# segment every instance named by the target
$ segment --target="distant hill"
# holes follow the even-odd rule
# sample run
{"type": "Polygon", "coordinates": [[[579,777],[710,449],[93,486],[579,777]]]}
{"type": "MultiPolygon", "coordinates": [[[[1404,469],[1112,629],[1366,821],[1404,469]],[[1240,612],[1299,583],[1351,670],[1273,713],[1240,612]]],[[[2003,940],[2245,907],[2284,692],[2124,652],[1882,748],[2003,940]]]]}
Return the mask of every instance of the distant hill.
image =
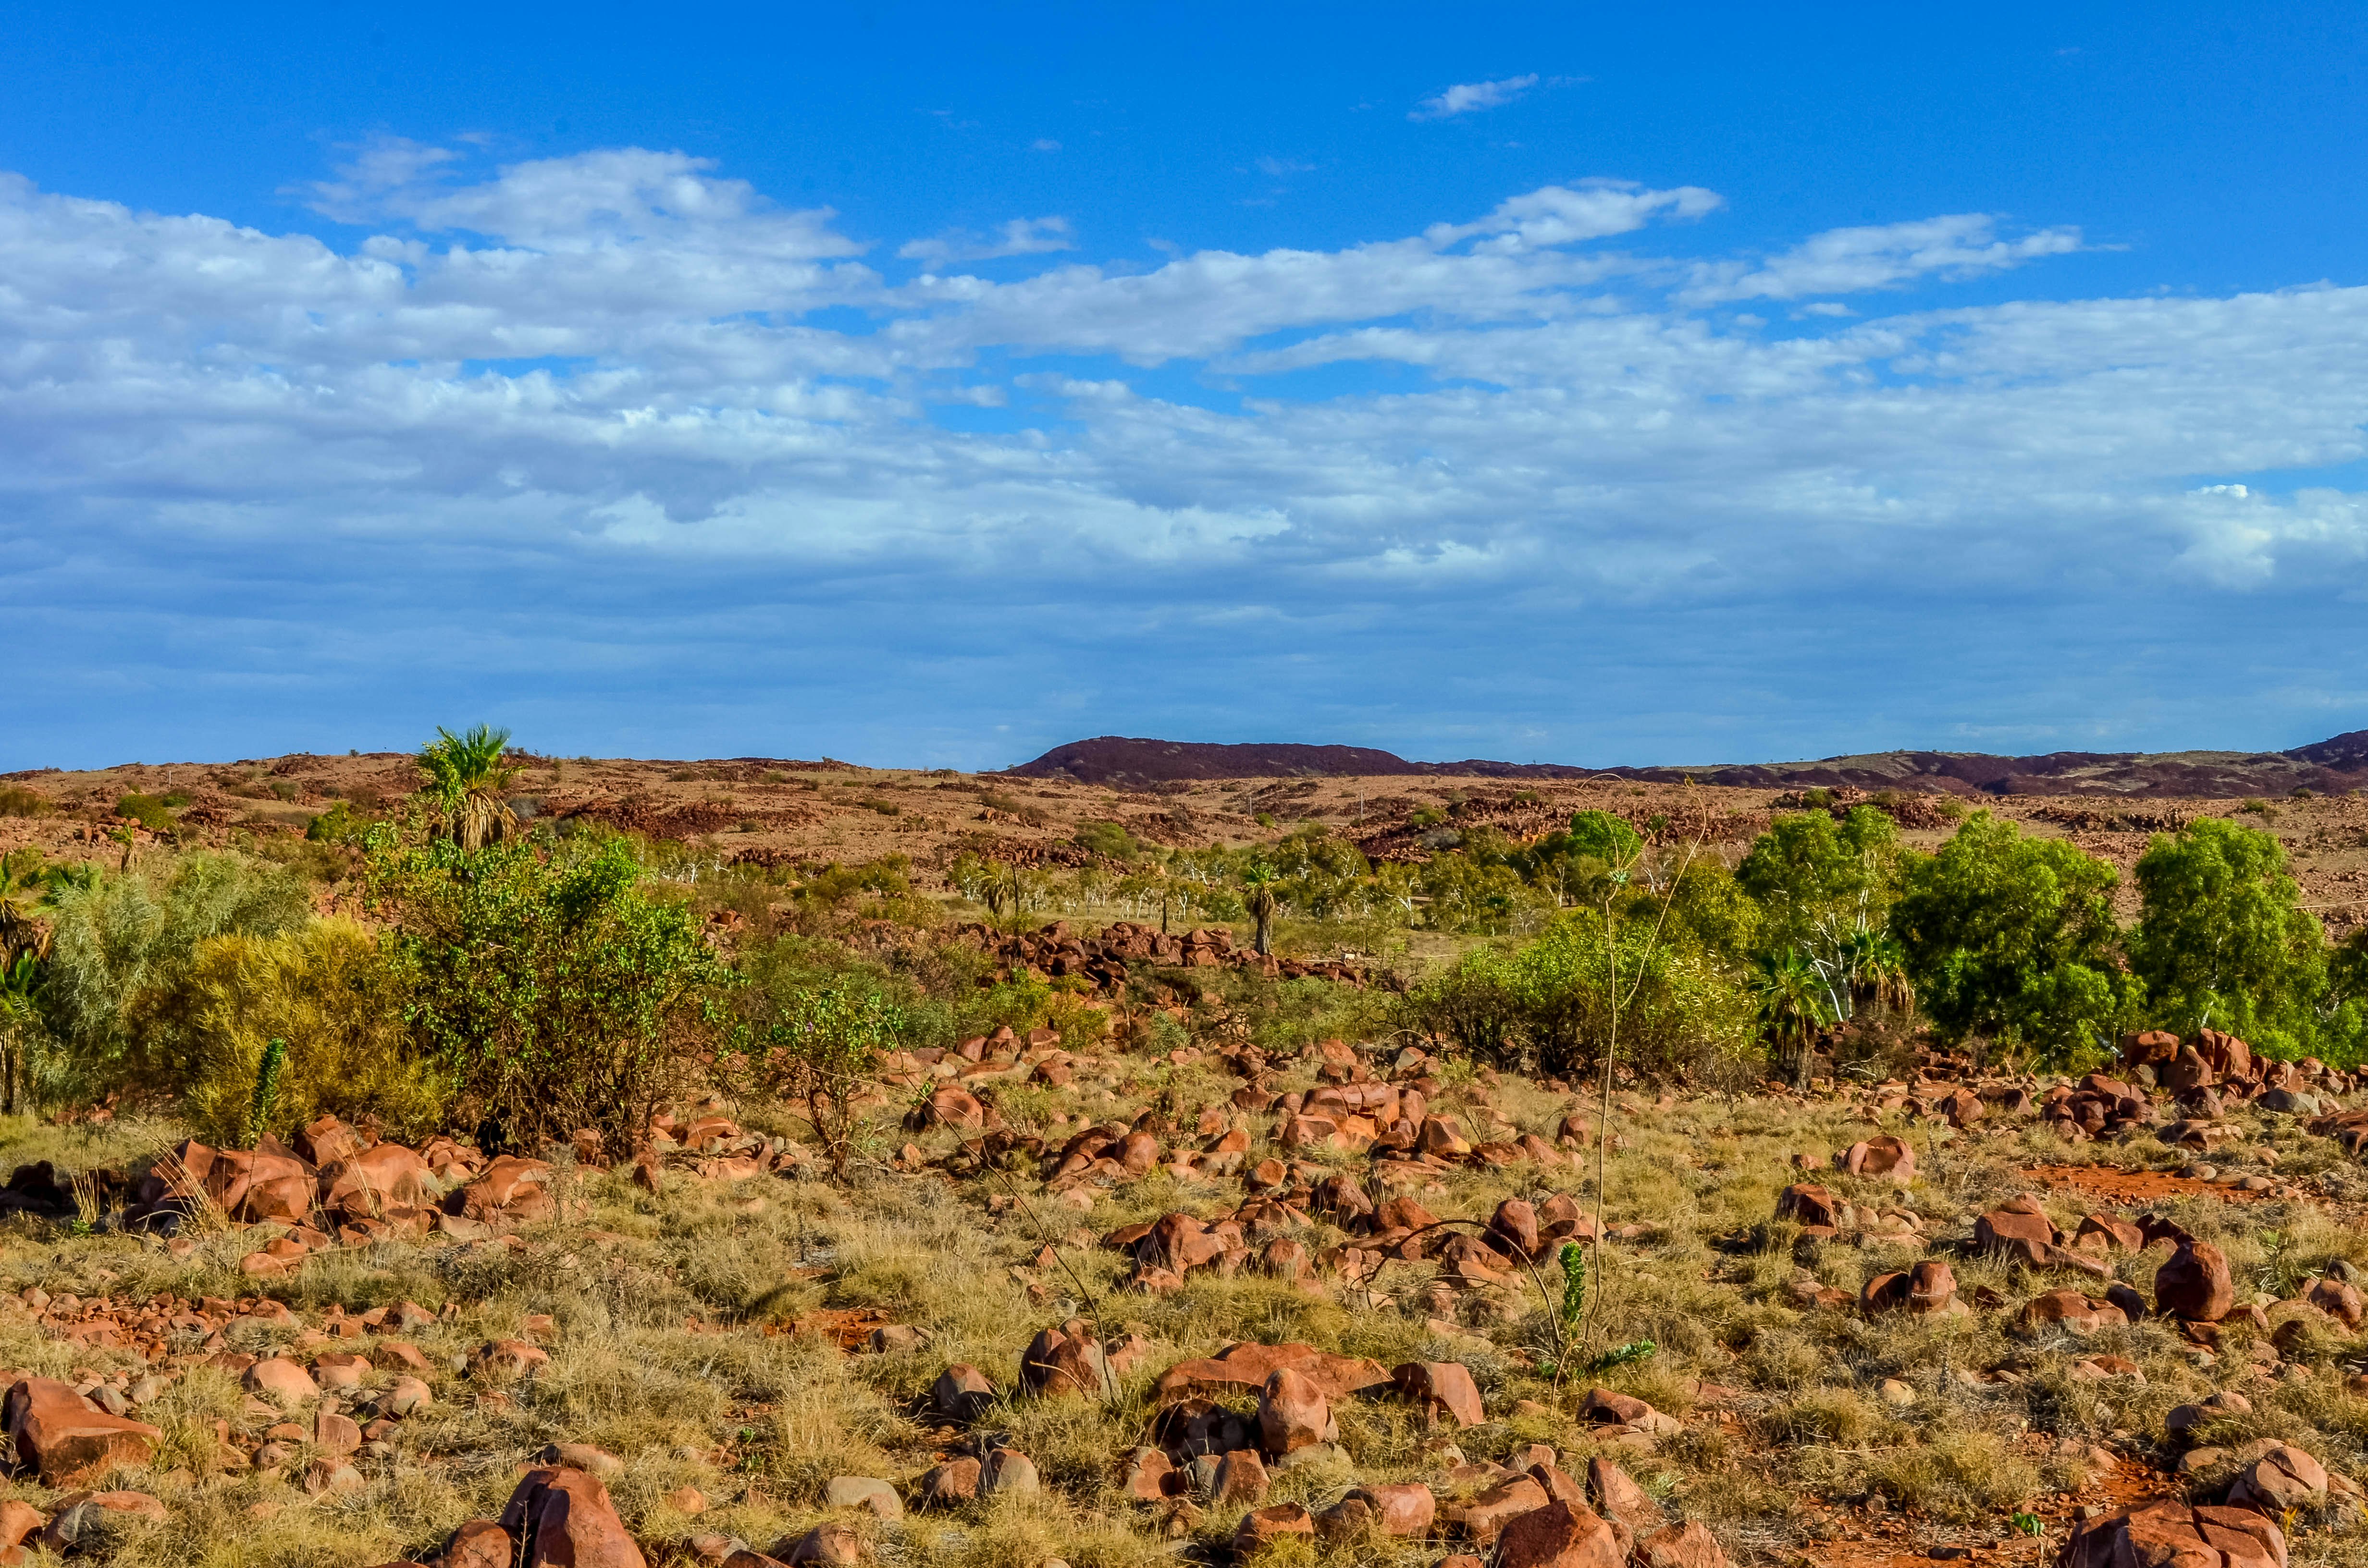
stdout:
{"type": "Polygon", "coordinates": [[[1008,773],[1135,789],[1208,780],[1254,778],[1402,776],[1570,778],[1607,774],[1656,782],[1696,781],[1721,786],[1785,788],[1848,786],[1960,794],[2088,794],[2122,797],[2219,797],[2288,794],[2298,788],[2336,794],[2368,783],[2368,732],[2361,730],[2282,753],[2201,751],[2160,754],[2060,752],[2022,756],[1924,751],[1893,751],[1800,762],[1592,768],[1565,764],[1515,764],[1478,759],[1439,763],[1413,762],[1375,748],[1292,744],[1217,744],[1105,736],[1060,745],[1008,773]]]}

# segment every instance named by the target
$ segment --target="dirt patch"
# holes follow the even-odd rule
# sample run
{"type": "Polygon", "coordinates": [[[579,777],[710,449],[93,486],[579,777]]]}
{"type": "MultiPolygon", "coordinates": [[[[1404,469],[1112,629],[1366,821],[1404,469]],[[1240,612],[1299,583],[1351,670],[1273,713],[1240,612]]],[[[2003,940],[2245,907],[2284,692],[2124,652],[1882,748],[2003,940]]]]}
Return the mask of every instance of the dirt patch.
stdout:
{"type": "Polygon", "coordinates": [[[2024,1168],[2024,1176],[2051,1187],[2068,1187],[2104,1199],[2118,1207],[2140,1208],[2183,1197],[2205,1197],[2231,1202],[2255,1202],[2275,1195],[2268,1191],[2249,1192],[2186,1176],[2158,1171],[2129,1171],[2109,1166],[2047,1165],[2024,1168]]]}

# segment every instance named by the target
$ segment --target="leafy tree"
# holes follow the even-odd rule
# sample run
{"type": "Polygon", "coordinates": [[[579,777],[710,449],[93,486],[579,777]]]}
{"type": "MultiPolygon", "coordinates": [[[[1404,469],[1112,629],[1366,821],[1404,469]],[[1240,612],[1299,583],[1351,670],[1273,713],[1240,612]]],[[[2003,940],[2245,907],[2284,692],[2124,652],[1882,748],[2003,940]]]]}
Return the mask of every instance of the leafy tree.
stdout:
{"type": "Polygon", "coordinates": [[[1890,927],[1904,951],[1906,973],[1925,1013],[1948,1034],[2001,1037],[2059,1051],[2103,1049],[2130,1019],[2143,990],[2119,971],[2114,956],[2119,933],[2112,911],[2116,870],[2064,841],[2024,836],[2016,824],[1984,812],[1971,816],[1938,852],[1907,867],[1905,891],[1890,912],[1890,927]]]}
{"type": "Polygon", "coordinates": [[[2156,835],[2135,868],[2143,910],[2130,944],[2132,967],[2144,978],[2157,1018],[2181,1031],[2211,1024],[2278,1047],[2299,1048],[2312,1031],[2312,1006],[2328,986],[2325,935],[2317,918],[2299,907],[2299,889],[2286,869],[2284,851],[2271,832],[2209,816],[2197,819],[2175,835],[2156,835]]]}
{"type": "Polygon", "coordinates": [[[1567,835],[1568,852],[1574,856],[1596,860],[1618,868],[1634,862],[1643,851],[1644,840],[1634,828],[1622,818],[1603,811],[1590,809],[1573,813],[1567,835]]]}
{"type": "Polygon", "coordinates": [[[1857,933],[1882,928],[1898,887],[1899,852],[1896,824],[1888,814],[1862,804],[1839,823],[1828,812],[1815,812],[1780,817],[1757,839],[1736,872],[1736,881],[1760,906],[1758,939],[1761,952],[1778,954],[1797,949],[1817,971],[1828,988],[1828,1012],[1846,1017],[1850,1001],[1840,965],[1842,945],[1857,933]]]}
{"type": "Polygon", "coordinates": [[[1635,864],[1644,852],[1644,839],[1625,820],[1599,809],[1575,812],[1567,831],[1554,833],[1506,857],[1533,886],[1553,892],[1558,903],[1600,902],[1617,876],[1635,864]]]}
{"type": "Polygon", "coordinates": [[[447,830],[464,851],[474,853],[487,843],[507,840],[517,834],[519,824],[504,800],[518,773],[502,762],[511,733],[479,724],[458,737],[438,726],[438,738],[423,748],[416,760],[427,780],[427,792],[447,830]]]}
{"type": "Polygon", "coordinates": [[[734,972],[709,947],[687,906],[650,892],[632,846],[621,837],[576,838],[545,857],[523,840],[493,841],[472,852],[454,836],[412,842],[384,827],[372,832],[367,873],[372,895],[393,917],[390,951],[406,997],[404,1016],[420,1056],[436,1064],[459,1113],[477,1121],[480,1140],[495,1147],[528,1147],[596,1127],[612,1150],[639,1147],[656,1103],[678,1090],[719,1032],[734,972]]]}

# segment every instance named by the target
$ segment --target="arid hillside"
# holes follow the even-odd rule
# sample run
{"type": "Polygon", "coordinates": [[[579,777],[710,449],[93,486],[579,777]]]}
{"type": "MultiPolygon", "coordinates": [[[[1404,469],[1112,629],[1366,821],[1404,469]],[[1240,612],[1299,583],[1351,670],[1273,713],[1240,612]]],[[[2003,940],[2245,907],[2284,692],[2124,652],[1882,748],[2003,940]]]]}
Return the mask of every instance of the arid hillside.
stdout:
{"type": "MultiPolygon", "coordinates": [[[[1928,848],[1941,841],[1966,811],[1986,810],[2112,862],[2126,875],[2150,837],[2201,815],[2231,816],[2273,832],[2287,849],[2307,904],[2339,935],[2368,919],[2368,799],[2343,793],[2107,797],[2018,793],[1970,796],[1834,788],[1804,797],[1803,789],[1640,780],[1615,774],[1528,779],[1429,774],[1287,776],[1179,780],[1133,790],[1056,778],[859,767],[833,761],[742,758],[683,761],[530,757],[511,797],[529,819],[586,820],[682,845],[704,860],[799,868],[907,856],[918,882],[942,888],[944,872],[963,851],[1012,864],[1057,867],[1091,863],[1095,853],[1075,841],[1085,824],[1113,822],[1144,843],[1174,847],[1255,845],[1314,822],[1380,862],[1421,860],[1463,828],[1493,827],[1517,839],[1552,831],[1582,808],[1611,811],[1662,844],[1693,839],[1733,861],[1776,814],[1815,798],[1839,809],[1871,801],[1896,815],[1907,843],[1928,848]]],[[[178,843],[222,846],[239,839],[300,838],[309,822],[342,802],[364,813],[381,812],[419,786],[419,770],[408,754],[300,755],[222,764],[140,764],[90,771],[30,770],[0,780],[0,849],[33,845],[63,858],[120,857],[127,828],[135,850],[158,835],[119,812],[127,795],[156,801],[178,843]]]]}

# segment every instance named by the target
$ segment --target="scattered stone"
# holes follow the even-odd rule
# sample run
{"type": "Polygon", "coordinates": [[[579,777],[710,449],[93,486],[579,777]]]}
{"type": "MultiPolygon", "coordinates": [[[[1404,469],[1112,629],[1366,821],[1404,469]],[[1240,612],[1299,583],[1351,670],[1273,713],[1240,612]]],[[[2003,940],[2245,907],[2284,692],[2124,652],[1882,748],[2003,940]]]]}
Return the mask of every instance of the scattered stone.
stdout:
{"type": "Polygon", "coordinates": [[[528,1471],[516,1487],[498,1522],[505,1532],[522,1544],[522,1568],[646,1568],[645,1559],[623,1526],[600,1479],[586,1471],[562,1468],[540,1468],[528,1471]]]}
{"type": "Polygon", "coordinates": [[[931,1404],[938,1414],[955,1424],[968,1425],[995,1402],[996,1394],[992,1384],[976,1367],[959,1363],[949,1366],[931,1385],[931,1404]]]}
{"type": "Polygon", "coordinates": [[[904,1508],[893,1485],[884,1480],[867,1477],[838,1476],[831,1478],[825,1484],[825,1498],[826,1506],[835,1508],[864,1507],[884,1520],[903,1517],[904,1508]]]}
{"type": "Polygon", "coordinates": [[[1499,1536],[1494,1560],[1495,1568],[1622,1568],[1625,1556],[1610,1525],[1584,1505],[1555,1499],[1508,1522],[1499,1536]]]}
{"type": "Polygon", "coordinates": [[[1434,1424],[1442,1414],[1459,1427],[1477,1426],[1486,1420],[1481,1399],[1468,1369],[1454,1362],[1408,1363],[1399,1366],[1392,1375],[1400,1393],[1421,1407],[1428,1423],[1434,1424]]]}
{"type": "Polygon", "coordinates": [[[2158,1309],[2166,1314],[2193,1323],[2216,1323],[2226,1317],[2235,1305],[2234,1282],[2225,1256],[2215,1245],[2190,1238],[2181,1241],[2169,1259],[2158,1267],[2155,1281],[2155,1298],[2158,1309]]]}
{"type": "Polygon", "coordinates": [[[13,1384],[0,1407],[0,1425],[14,1442],[17,1460],[37,1472],[44,1485],[61,1489],[120,1465],[146,1464],[163,1435],[159,1428],[102,1411],[66,1384],[48,1379],[26,1378],[13,1384]]]}
{"type": "Polygon", "coordinates": [[[2099,1516],[2081,1525],[2069,1538],[2057,1561],[2061,1568],[2129,1568],[2132,1563],[2196,1568],[2285,1568],[2287,1557],[2284,1537],[2275,1523],[2249,1510],[2163,1501],[2099,1516]]]}

